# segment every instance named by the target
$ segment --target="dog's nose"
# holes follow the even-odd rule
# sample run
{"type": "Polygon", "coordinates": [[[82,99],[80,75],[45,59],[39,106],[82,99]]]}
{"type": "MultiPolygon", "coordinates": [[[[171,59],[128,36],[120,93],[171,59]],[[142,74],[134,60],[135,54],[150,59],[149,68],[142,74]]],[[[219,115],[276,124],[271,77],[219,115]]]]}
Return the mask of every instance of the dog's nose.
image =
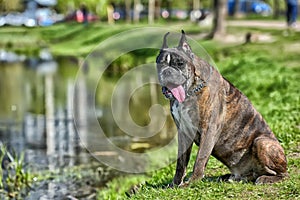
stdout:
{"type": "Polygon", "coordinates": [[[163,76],[167,77],[171,75],[171,74],[170,70],[164,70],[162,73],[163,76]]]}

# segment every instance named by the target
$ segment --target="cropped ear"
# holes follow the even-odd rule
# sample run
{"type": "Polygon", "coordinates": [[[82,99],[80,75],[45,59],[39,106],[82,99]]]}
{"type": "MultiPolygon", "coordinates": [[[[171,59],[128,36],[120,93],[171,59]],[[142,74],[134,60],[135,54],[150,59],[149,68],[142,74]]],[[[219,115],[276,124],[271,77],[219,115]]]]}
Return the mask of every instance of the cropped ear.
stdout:
{"type": "Polygon", "coordinates": [[[181,38],[179,42],[179,44],[177,48],[182,50],[188,54],[191,54],[192,51],[190,46],[187,42],[185,34],[185,33],[182,29],[182,33],[181,38]]]}
{"type": "Polygon", "coordinates": [[[160,49],[163,49],[168,48],[167,41],[166,39],[170,32],[167,32],[164,36],[162,48],[160,49]]]}

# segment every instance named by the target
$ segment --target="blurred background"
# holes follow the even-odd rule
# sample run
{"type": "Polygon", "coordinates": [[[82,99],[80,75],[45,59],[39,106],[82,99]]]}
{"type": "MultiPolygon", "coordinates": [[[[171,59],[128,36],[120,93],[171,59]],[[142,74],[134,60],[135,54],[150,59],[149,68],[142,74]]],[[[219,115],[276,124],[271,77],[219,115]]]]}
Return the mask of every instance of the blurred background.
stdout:
{"type": "MultiPolygon", "coordinates": [[[[117,21],[135,22],[144,21],[152,23],[156,20],[183,20],[200,21],[211,15],[215,5],[215,1],[201,0],[180,1],[172,0],[124,0],[115,1],[105,0],[88,0],[86,1],[72,0],[1,0],[0,9],[1,15],[0,22],[0,26],[8,25],[17,26],[26,26],[30,27],[37,26],[47,26],[61,22],[71,21],[84,22],[82,10],[87,10],[87,17],[89,22],[94,21],[110,22],[117,21]]],[[[259,15],[271,18],[277,18],[285,14],[286,6],[285,1],[273,0],[228,0],[223,2],[227,5],[227,15],[239,17],[246,15],[259,15]]]]}

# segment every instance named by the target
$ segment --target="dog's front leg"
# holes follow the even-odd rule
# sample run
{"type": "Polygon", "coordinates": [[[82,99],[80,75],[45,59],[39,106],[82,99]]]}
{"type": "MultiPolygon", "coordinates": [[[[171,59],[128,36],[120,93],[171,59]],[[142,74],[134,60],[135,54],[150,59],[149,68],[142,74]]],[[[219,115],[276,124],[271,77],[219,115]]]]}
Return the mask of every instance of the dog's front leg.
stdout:
{"type": "Polygon", "coordinates": [[[215,139],[214,135],[216,130],[215,129],[211,129],[204,133],[202,134],[196,159],[194,166],[193,173],[190,179],[190,181],[193,181],[198,179],[202,179],[204,176],[204,171],[207,163],[214,147],[215,141],[214,143],[215,139]]]}
{"type": "Polygon", "coordinates": [[[183,180],[185,176],[187,166],[189,161],[192,148],[193,141],[189,138],[183,133],[179,131],[178,136],[178,156],[177,160],[176,171],[172,184],[172,186],[175,185],[179,185],[183,183],[183,180]]]}

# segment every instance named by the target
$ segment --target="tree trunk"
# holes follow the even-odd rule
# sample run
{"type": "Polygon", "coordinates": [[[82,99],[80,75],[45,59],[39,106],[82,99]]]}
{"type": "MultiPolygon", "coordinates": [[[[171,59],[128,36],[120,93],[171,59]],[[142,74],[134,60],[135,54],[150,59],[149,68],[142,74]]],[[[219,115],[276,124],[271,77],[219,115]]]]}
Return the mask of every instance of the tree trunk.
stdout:
{"type": "Polygon", "coordinates": [[[273,17],[274,19],[278,19],[280,14],[280,9],[279,0],[274,0],[273,5],[273,11],[274,9],[273,17]]]}
{"type": "Polygon", "coordinates": [[[223,38],[226,34],[226,25],[227,7],[227,0],[214,0],[214,15],[212,31],[209,37],[213,39],[214,38],[218,39],[223,38]]]}
{"type": "Polygon", "coordinates": [[[155,0],[149,0],[148,9],[149,9],[148,12],[148,23],[151,24],[154,22],[155,10],[155,0]]]}
{"type": "Polygon", "coordinates": [[[107,14],[108,24],[114,24],[115,21],[114,20],[113,15],[114,9],[112,4],[108,4],[107,7],[107,14]]]}
{"type": "Polygon", "coordinates": [[[240,18],[240,0],[235,0],[234,11],[234,17],[238,18],[239,16],[240,18]]]}
{"type": "Polygon", "coordinates": [[[155,19],[159,19],[161,15],[160,11],[161,9],[161,0],[156,0],[155,7],[155,19]]]}
{"type": "Polygon", "coordinates": [[[131,0],[125,0],[125,4],[126,14],[126,21],[127,23],[131,23],[131,0]]]}
{"type": "Polygon", "coordinates": [[[200,0],[193,0],[193,10],[199,10],[200,8],[200,0]]]}
{"type": "Polygon", "coordinates": [[[251,11],[251,2],[250,1],[246,1],[246,15],[248,15],[251,11]]]}
{"type": "Polygon", "coordinates": [[[141,1],[139,0],[134,0],[134,22],[137,23],[139,22],[140,16],[140,8],[139,8],[141,4],[141,1]]]}
{"type": "Polygon", "coordinates": [[[1,1],[0,2],[0,11],[8,12],[9,11],[16,11],[21,9],[23,7],[21,6],[23,1],[17,0],[3,0],[1,1]]]}

